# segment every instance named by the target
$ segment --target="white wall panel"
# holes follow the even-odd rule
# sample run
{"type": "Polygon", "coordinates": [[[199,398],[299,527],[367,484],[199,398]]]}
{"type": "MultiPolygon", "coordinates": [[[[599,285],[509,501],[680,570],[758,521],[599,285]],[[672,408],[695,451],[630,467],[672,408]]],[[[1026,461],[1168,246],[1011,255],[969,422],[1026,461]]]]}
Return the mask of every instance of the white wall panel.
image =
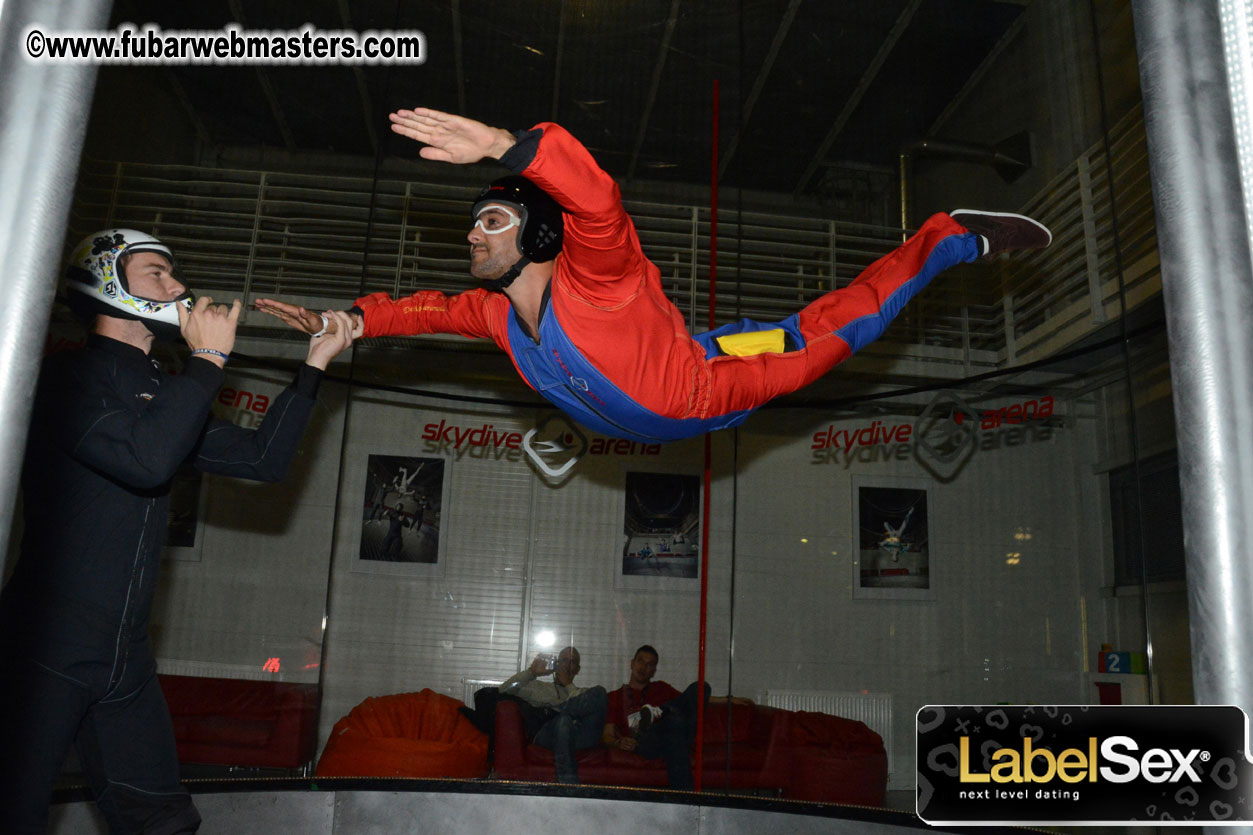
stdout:
{"type": "Polygon", "coordinates": [[[1028,426],[981,432],[977,450],[953,477],[941,484],[915,459],[886,454],[822,459],[812,454],[812,434],[833,425],[837,431],[857,431],[877,421],[892,425],[914,422],[910,417],[875,416],[814,423],[813,430],[795,422],[793,443],[741,433],[740,523],[737,534],[735,669],[738,690],[750,692],[774,688],[891,692],[895,698],[897,762],[907,761],[911,751],[913,714],[920,705],[937,702],[1074,700],[1079,696],[1084,644],[1080,606],[1080,560],[1101,561],[1103,532],[1079,503],[1092,493],[1076,489],[1076,482],[1097,480],[1088,465],[1092,424],[1037,431],[1028,426]],[[886,485],[899,478],[927,479],[933,600],[859,599],[854,596],[854,480],[869,478],[886,485]]]}
{"type": "MultiPolygon", "coordinates": [[[[160,626],[164,657],[229,664],[262,663],[269,654],[317,660],[329,544],[334,536],[320,734],[323,741],[335,721],[366,697],[429,687],[461,699],[466,679],[504,679],[538,649],[533,638],[543,628],[556,632],[557,648],[573,641],[583,656],[579,684],[615,687],[626,680],[630,655],[639,644],[652,643],[662,653],[658,676],[681,688],[697,676],[700,585],[694,581],[659,590],[627,587],[617,575],[622,553],[625,473],[629,470],[701,474],[704,444],[698,439],[647,453],[587,455],[563,484],[543,481],[518,453],[423,440],[429,423],[523,432],[542,414],[359,390],[351,403],[342,474],[336,401],[319,413],[320,435],[288,482],[275,488],[215,486],[202,561],[170,564],[160,626]],[[440,530],[446,546],[443,569],[362,573],[357,563],[367,460],[370,454],[445,457],[450,488],[440,530]]],[[[759,414],[744,428],[715,435],[710,531],[707,675],[716,692],[751,696],[768,688],[887,692],[893,694],[897,762],[908,761],[914,710],[929,702],[1080,700],[1091,642],[1103,636],[1110,617],[1101,590],[1108,560],[1102,478],[1091,467],[1098,422],[1069,420],[1062,427],[991,429],[958,473],[940,482],[907,449],[814,455],[814,433],[913,423],[909,416],[841,417],[777,411],[759,414]],[[928,490],[933,600],[861,599],[856,596],[854,483],[864,478],[924,480],[928,490]]],[[[443,383],[449,391],[501,394],[443,383]]]]}
{"type": "MultiPolygon", "coordinates": [[[[181,661],[209,662],[254,668],[259,674],[270,659],[278,659],[279,672],[271,677],[284,680],[317,681],[321,634],[342,434],[342,386],[326,381],[298,455],[286,480],[274,485],[205,475],[196,559],[165,560],[153,617],[156,653],[163,664],[181,661]]],[[[214,406],[218,414],[248,427],[256,424],[262,415],[247,408],[253,397],[239,399],[240,407],[226,406],[230,389],[268,397],[271,402],[292,379],[287,372],[228,367],[227,381],[214,406]]],[[[257,344],[241,338],[235,351],[279,356],[294,364],[305,357],[305,343],[257,344]]]]}
{"type": "Polygon", "coordinates": [[[529,636],[547,628],[557,633],[559,647],[571,642],[579,648],[583,667],[578,682],[585,686],[600,684],[612,690],[627,680],[629,658],[639,644],[650,643],[661,651],[667,679],[680,686],[694,677],[700,582],[696,579],[675,581],[676,591],[648,591],[621,587],[617,580],[624,542],[625,480],[627,471],[662,472],[699,475],[703,465],[703,443],[696,441],[666,446],[657,454],[608,455],[584,458],[574,478],[555,489],[537,481],[535,551],[529,636]]]}
{"type": "Polygon", "coordinates": [[[402,395],[369,392],[353,400],[344,470],[332,588],[320,736],[324,740],[334,722],[366,697],[428,688],[462,699],[464,678],[501,678],[513,673],[518,652],[531,517],[530,511],[533,474],[516,454],[499,459],[478,457],[487,448],[453,447],[423,440],[423,427],[442,420],[471,428],[489,423],[499,432],[523,431],[527,428],[504,412],[479,407],[468,413],[418,403],[402,395]],[[447,502],[442,509],[440,535],[444,548],[442,571],[429,572],[426,566],[395,566],[395,573],[364,573],[358,569],[359,538],[368,458],[372,454],[446,458],[447,502]]]}

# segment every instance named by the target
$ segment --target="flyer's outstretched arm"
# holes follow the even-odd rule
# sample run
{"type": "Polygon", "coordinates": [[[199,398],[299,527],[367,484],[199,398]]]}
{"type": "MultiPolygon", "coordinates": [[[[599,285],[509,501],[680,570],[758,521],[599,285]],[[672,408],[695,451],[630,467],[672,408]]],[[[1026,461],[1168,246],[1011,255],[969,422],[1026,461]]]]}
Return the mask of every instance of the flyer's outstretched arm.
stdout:
{"type": "Polygon", "coordinates": [[[393,132],[426,144],[419,152],[424,159],[461,164],[470,164],[486,158],[499,159],[515,142],[514,136],[507,131],[465,117],[426,108],[401,109],[389,115],[393,132]]]}
{"type": "MultiPolygon", "coordinates": [[[[337,316],[317,314],[304,307],[271,299],[257,299],[254,303],[255,309],[276,317],[292,328],[313,335],[323,332],[327,335],[334,335],[337,331],[337,316]]],[[[354,313],[346,313],[353,326],[351,335],[354,339],[363,336],[363,324],[362,317],[354,313]]]]}
{"type": "Polygon", "coordinates": [[[311,335],[320,331],[322,327],[322,318],[317,314],[301,306],[269,299],[257,299],[254,303],[255,308],[260,311],[276,317],[292,328],[303,331],[311,335]]]}

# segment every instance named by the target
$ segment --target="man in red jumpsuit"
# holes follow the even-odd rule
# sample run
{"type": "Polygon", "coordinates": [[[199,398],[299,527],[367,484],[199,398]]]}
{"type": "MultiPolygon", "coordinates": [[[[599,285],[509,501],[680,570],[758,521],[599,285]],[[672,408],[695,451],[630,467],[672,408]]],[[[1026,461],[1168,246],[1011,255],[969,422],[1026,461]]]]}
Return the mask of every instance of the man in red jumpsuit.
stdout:
{"type": "MultiPolygon", "coordinates": [[[[931,217],[912,238],[868,267],[850,286],[829,292],[792,316],[773,324],[746,319],[693,337],[679,311],[662,292],[659,269],[645,257],[615,182],[572,135],[551,122],[515,134],[460,116],[422,108],[392,113],[392,131],[424,143],[422,157],[461,165],[496,158],[516,173],[493,183],[481,193],[472,210],[470,272],[486,286],[452,296],[425,290],[396,301],[379,292],[356,301],[354,335],[374,336],[446,333],[491,339],[506,352],[529,385],[572,417],[599,433],[650,443],[672,441],[739,424],[768,400],[801,389],[878,337],[907,301],[945,268],[1005,251],[1048,246],[1052,234],[1039,223],[1018,215],[961,210],[931,217]]],[[[255,305],[300,329],[316,334],[326,322],[305,308],[265,299],[255,305]]]]}

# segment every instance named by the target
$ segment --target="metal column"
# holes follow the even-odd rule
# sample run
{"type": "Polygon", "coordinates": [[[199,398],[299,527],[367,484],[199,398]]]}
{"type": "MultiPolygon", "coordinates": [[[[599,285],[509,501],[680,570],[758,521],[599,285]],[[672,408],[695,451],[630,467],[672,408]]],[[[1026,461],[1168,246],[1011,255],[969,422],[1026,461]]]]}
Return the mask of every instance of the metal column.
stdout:
{"type": "Polygon", "coordinates": [[[1132,0],[1162,271],[1181,479],[1195,697],[1198,704],[1235,704],[1253,714],[1253,551],[1253,333],[1253,274],[1240,177],[1217,1],[1132,0]]]}
{"type": "Polygon", "coordinates": [[[27,29],[35,25],[46,33],[104,29],[110,9],[109,0],[8,0],[0,5],[0,252],[4,252],[6,304],[0,307],[0,546],[5,548],[5,566],[17,556],[7,554],[30,411],[62,250],[64,236],[96,75],[96,65],[84,63],[34,63],[25,58],[27,29]]]}

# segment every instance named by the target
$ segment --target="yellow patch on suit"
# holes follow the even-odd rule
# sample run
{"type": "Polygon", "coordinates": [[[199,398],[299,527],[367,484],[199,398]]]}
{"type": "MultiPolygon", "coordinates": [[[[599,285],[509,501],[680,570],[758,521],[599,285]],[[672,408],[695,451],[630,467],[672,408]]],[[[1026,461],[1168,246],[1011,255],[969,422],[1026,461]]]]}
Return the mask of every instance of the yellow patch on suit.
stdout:
{"type": "Polygon", "coordinates": [[[765,353],[783,353],[785,349],[785,331],[781,329],[773,329],[760,331],[726,335],[716,338],[719,347],[724,354],[732,356],[752,356],[765,353]]]}

